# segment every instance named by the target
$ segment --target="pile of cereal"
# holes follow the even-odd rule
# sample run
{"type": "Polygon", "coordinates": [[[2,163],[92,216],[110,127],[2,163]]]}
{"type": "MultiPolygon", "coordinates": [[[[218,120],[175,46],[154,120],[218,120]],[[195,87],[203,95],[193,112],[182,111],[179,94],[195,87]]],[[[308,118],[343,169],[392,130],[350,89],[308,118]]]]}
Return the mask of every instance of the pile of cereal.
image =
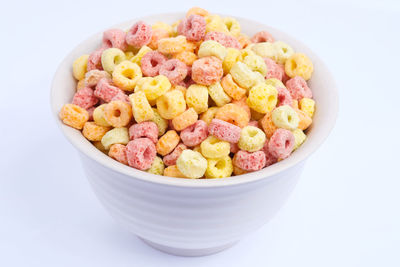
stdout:
{"type": "Polygon", "coordinates": [[[63,123],[77,129],[100,150],[121,163],[153,174],[186,178],[222,178],[259,170],[286,158],[305,141],[306,137],[304,132],[311,124],[315,106],[310,89],[307,84],[313,71],[313,64],[307,56],[301,53],[295,53],[289,45],[281,41],[275,41],[269,32],[262,31],[249,38],[241,32],[240,24],[233,18],[214,15],[200,8],[191,8],[185,17],[171,25],[161,22],[150,25],[142,21],[136,22],[129,30],[111,29],[104,32],[101,47],[89,55],[83,55],[73,62],[73,74],[77,81],[77,90],[70,104],[65,104],[59,114],[63,123]]]}

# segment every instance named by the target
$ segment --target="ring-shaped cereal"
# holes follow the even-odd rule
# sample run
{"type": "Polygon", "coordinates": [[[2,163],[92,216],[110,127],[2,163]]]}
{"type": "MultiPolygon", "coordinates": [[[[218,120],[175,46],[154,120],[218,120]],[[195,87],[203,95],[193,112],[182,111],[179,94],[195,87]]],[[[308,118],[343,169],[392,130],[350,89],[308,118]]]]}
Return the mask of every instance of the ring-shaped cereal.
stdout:
{"type": "Polygon", "coordinates": [[[288,130],[280,128],[278,128],[271,137],[268,143],[268,150],[272,155],[278,159],[284,159],[288,157],[291,153],[293,150],[295,143],[295,138],[292,132],[288,130]]]}
{"type": "Polygon", "coordinates": [[[126,50],[128,46],[126,42],[125,43],[126,36],[126,32],[120,29],[109,29],[103,33],[102,45],[107,48],[111,48],[111,47],[120,49],[120,50],[124,51],[126,50]]]}
{"type": "Polygon", "coordinates": [[[174,54],[179,53],[185,50],[187,44],[186,37],[179,35],[181,36],[166,38],[164,38],[158,41],[158,51],[164,54],[174,54]]]}
{"type": "Polygon", "coordinates": [[[102,137],[101,142],[105,150],[109,149],[111,145],[116,144],[121,144],[126,145],[129,141],[128,129],[125,127],[121,127],[117,128],[114,128],[109,131],[102,137]]]}
{"type": "Polygon", "coordinates": [[[315,110],[315,101],[313,99],[309,98],[303,98],[299,101],[299,105],[300,109],[301,110],[307,114],[310,118],[312,118],[315,110]]]}
{"type": "Polygon", "coordinates": [[[152,51],[152,49],[145,45],[146,46],[142,46],[136,54],[130,60],[130,61],[139,65],[140,67],[141,63],[141,59],[143,58],[143,56],[147,54],[147,53],[152,51]]]}
{"type": "Polygon", "coordinates": [[[162,159],[160,157],[156,156],[151,166],[147,171],[149,173],[157,175],[161,175],[162,176],[164,172],[165,166],[162,159]]]}
{"type": "Polygon", "coordinates": [[[141,60],[141,68],[144,76],[146,76],[153,77],[158,75],[161,66],[167,59],[164,55],[157,51],[150,51],[143,56],[141,60]]]}
{"type": "Polygon", "coordinates": [[[239,50],[235,48],[227,48],[226,51],[226,55],[224,59],[222,64],[224,72],[224,74],[228,74],[235,63],[238,62],[241,54],[239,50]]]}
{"type": "Polygon", "coordinates": [[[252,116],[252,112],[254,112],[254,111],[250,109],[250,108],[247,104],[247,97],[245,96],[239,100],[235,100],[230,103],[237,105],[243,109],[245,111],[249,118],[253,119],[252,116]]]}
{"type": "Polygon", "coordinates": [[[234,166],[238,167],[242,170],[247,171],[257,171],[261,169],[265,166],[266,162],[265,152],[261,151],[249,152],[241,150],[237,152],[233,158],[233,162],[234,166]]]}
{"type": "Polygon", "coordinates": [[[215,115],[215,118],[218,119],[231,123],[241,128],[246,127],[250,119],[248,115],[243,108],[235,104],[229,103],[219,108],[215,115]]]}
{"type": "Polygon", "coordinates": [[[176,165],[181,173],[187,177],[190,178],[195,179],[203,177],[204,174],[207,168],[207,160],[198,152],[190,150],[187,149],[182,152],[178,158],[176,162],[176,165]]]}
{"type": "Polygon", "coordinates": [[[185,36],[187,40],[196,42],[201,40],[204,38],[206,29],[206,23],[205,19],[201,16],[199,15],[193,14],[183,19],[182,19],[178,27],[178,33],[179,33],[185,36]]]}
{"type": "Polygon", "coordinates": [[[245,96],[246,92],[246,90],[237,85],[233,80],[231,74],[227,74],[226,76],[222,78],[221,83],[221,85],[226,94],[235,100],[239,100],[243,98],[245,96]]]}
{"type": "Polygon", "coordinates": [[[124,92],[122,90],[110,84],[111,82],[112,81],[106,78],[102,78],[97,84],[94,93],[95,96],[99,98],[105,102],[109,102],[117,95],[124,92]]]}
{"type": "Polygon", "coordinates": [[[194,109],[192,108],[190,108],[188,109],[179,115],[172,119],[172,124],[175,130],[180,131],[194,124],[198,119],[198,115],[194,109]]]}
{"type": "Polygon", "coordinates": [[[292,132],[295,138],[295,142],[293,150],[295,150],[301,146],[303,144],[307,137],[305,133],[300,129],[296,129],[293,131],[292,132]]]}
{"type": "Polygon", "coordinates": [[[142,121],[152,120],[154,116],[154,113],[148,101],[144,92],[140,91],[129,95],[129,97],[131,104],[134,118],[137,123],[144,122],[142,121]]]}
{"type": "Polygon", "coordinates": [[[207,168],[205,173],[205,177],[208,178],[221,178],[230,177],[232,174],[233,170],[233,166],[231,158],[228,156],[227,156],[217,159],[207,159],[207,168]]]}
{"type": "Polygon", "coordinates": [[[117,48],[109,48],[105,50],[104,50],[101,56],[101,63],[104,70],[111,74],[114,70],[115,67],[120,63],[126,59],[125,53],[121,50],[117,48]]]}
{"type": "Polygon", "coordinates": [[[227,29],[232,36],[237,36],[240,34],[241,28],[239,23],[235,18],[229,17],[224,17],[223,19],[223,23],[225,24],[227,29]]]}
{"type": "Polygon", "coordinates": [[[183,178],[187,178],[186,176],[181,173],[176,165],[171,165],[173,166],[168,166],[168,167],[164,169],[163,175],[169,177],[183,178]]]}
{"type": "Polygon", "coordinates": [[[111,126],[116,127],[123,127],[125,126],[131,121],[132,117],[132,111],[131,107],[128,103],[121,101],[112,101],[108,103],[104,109],[104,117],[105,119],[111,126]]]}
{"type": "Polygon", "coordinates": [[[307,83],[303,77],[299,76],[295,76],[286,82],[286,87],[289,91],[293,99],[298,101],[305,97],[310,98],[312,98],[312,92],[310,88],[308,87],[307,83]]]}
{"type": "Polygon", "coordinates": [[[284,69],[273,60],[272,59],[267,57],[268,58],[264,58],[264,62],[265,62],[267,68],[267,72],[265,76],[266,79],[275,78],[281,81],[282,81],[284,73],[284,69]]]}
{"type": "Polygon", "coordinates": [[[150,139],[146,138],[139,138],[131,141],[126,145],[126,153],[127,159],[129,166],[133,167],[140,170],[145,170],[150,168],[153,162],[156,157],[156,149],[154,143],[150,139]]]}
{"type": "Polygon", "coordinates": [[[180,136],[180,137],[182,141],[186,146],[193,147],[198,145],[206,139],[208,135],[207,124],[202,120],[198,120],[197,122],[181,131],[180,136]]]}
{"type": "Polygon", "coordinates": [[[262,31],[258,32],[251,38],[251,42],[254,43],[270,42],[271,43],[275,42],[275,40],[271,34],[269,32],[265,31],[262,31]]]}
{"type": "MultiPolygon", "coordinates": [[[[251,51],[255,52],[257,55],[263,58],[270,58],[274,60],[276,59],[276,56],[277,52],[275,48],[274,43],[266,42],[262,42],[260,43],[252,44],[251,47],[251,51]]],[[[245,48],[248,49],[250,48],[245,48]]]]}
{"type": "Polygon", "coordinates": [[[94,122],[91,122],[89,121],[85,123],[83,128],[82,131],[83,136],[90,141],[101,141],[102,137],[110,130],[110,127],[102,126],[98,125],[94,122]]]}
{"type": "Polygon", "coordinates": [[[126,146],[121,144],[115,144],[111,145],[109,150],[108,152],[108,156],[118,161],[123,164],[128,165],[128,163],[126,155],[126,146]]]}
{"type": "Polygon", "coordinates": [[[173,55],[173,58],[177,59],[181,61],[187,65],[188,66],[192,66],[194,62],[195,61],[199,58],[198,57],[194,52],[188,51],[183,51],[179,53],[173,55]]]}
{"type": "Polygon", "coordinates": [[[273,45],[275,52],[273,59],[279,64],[285,64],[285,63],[289,57],[290,58],[294,53],[294,51],[292,47],[291,47],[287,44],[281,41],[277,41],[273,43],[273,45]]]}
{"type": "Polygon", "coordinates": [[[208,93],[217,106],[220,107],[224,105],[229,103],[231,100],[231,98],[226,94],[221,85],[220,82],[216,82],[208,87],[208,93]]]}
{"type": "Polygon", "coordinates": [[[187,75],[188,71],[186,64],[177,59],[169,59],[162,64],[159,70],[159,74],[167,77],[171,83],[175,85],[179,83],[184,80],[187,75]]]}
{"type": "Polygon", "coordinates": [[[98,83],[101,79],[105,78],[108,80],[112,79],[111,78],[111,76],[108,72],[96,69],[86,72],[84,79],[85,86],[88,87],[96,87],[98,83]]]}
{"type": "Polygon", "coordinates": [[[65,104],[62,108],[59,114],[59,116],[63,123],[72,127],[79,130],[83,128],[84,124],[88,121],[89,117],[89,116],[88,112],[84,109],[76,105],[72,104],[65,104]]]}
{"type": "Polygon", "coordinates": [[[237,126],[222,120],[217,119],[213,119],[209,125],[208,128],[209,134],[214,136],[221,140],[226,141],[232,143],[236,143],[239,141],[241,134],[242,129],[241,128],[237,126]]]}
{"type": "Polygon", "coordinates": [[[224,23],[222,18],[218,15],[210,15],[206,17],[205,16],[206,22],[206,32],[222,32],[227,34],[229,32],[225,24],[224,23]]]}
{"type": "Polygon", "coordinates": [[[208,16],[209,14],[210,13],[206,10],[199,7],[193,7],[189,9],[186,14],[186,17],[190,17],[189,16],[194,14],[197,15],[204,17],[208,16]]]}
{"type": "Polygon", "coordinates": [[[152,35],[150,43],[148,45],[151,49],[156,50],[158,49],[158,44],[159,40],[166,38],[169,38],[169,32],[164,29],[154,29],[153,27],[152,34],[152,35]]]}
{"type": "Polygon", "coordinates": [[[178,158],[182,152],[183,151],[187,149],[186,145],[185,145],[181,143],[179,144],[178,144],[172,152],[167,155],[164,156],[163,159],[164,164],[168,166],[175,165],[178,158]]]}
{"type": "Polygon", "coordinates": [[[188,107],[194,108],[195,111],[199,114],[208,110],[208,90],[206,86],[194,84],[190,86],[189,86],[187,90],[186,91],[186,96],[185,96],[188,107]]]}
{"type": "Polygon", "coordinates": [[[267,112],[264,117],[259,121],[261,126],[265,133],[268,139],[269,138],[273,135],[273,133],[278,129],[275,125],[272,120],[272,112],[267,112]]]}
{"type": "Polygon", "coordinates": [[[171,153],[178,144],[180,140],[179,136],[175,130],[168,130],[164,135],[159,138],[157,143],[156,146],[157,153],[163,156],[167,155],[167,154],[171,153]]]}
{"type": "Polygon", "coordinates": [[[101,61],[102,54],[105,49],[106,48],[99,48],[90,54],[87,63],[87,71],[90,71],[96,69],[102,70],[103,69],[101,61]]]}
{"type": "Polygon", "coordinates": [[[204,57],[195,61],[192,66],[192,77],[193,81],[199,84],[208,86],[217,82],[221,79],[223,75],[222,62],[221,60],[215,57],[204,57]]]}
{"type": "Polygon", "coordinates": [[[154,116],[152,120],[155,124],[156,123],[158,130],[158,136],[162,136],[165,132],[168,126],[168,121],[166,119],[162,118],[160,114],[159,114],[157,109],[156,108],[152,108],[153,112],[154,112],[154,116]]]}
{"type": "Polygon", "coordinates": [[[207,158],[220,158],[229,155],[230,151],[230,146],[229,142],[223,141],[213,136],[209,136],[200,144],[201,152],[202,155],[207,158]]]}
{"type": "Polygon", "coordinates": [[[264,59],[259,56],[255,54],[250,54],[252,55],[248,55],[244,58],[242,62],[248,66],[251,70],[255,72],[259,72],[262,76],[266,76],[267,72],[267,67],[265,62],[264,59]]]}
{"type": "Polygon", "coordinates": [[[140,138],[145,137],[149,139],[154,143],[157,143],[158,139],[158,130],[157,126],[154,122],[150,121],[147,121],[136,124],[133,124],[129,129],[129,135],[131,140],[137,139],[140,138]]]}
{"type": "Polygon", "coordinates": [[[256,84],[257,80],[257,78],[255,74],[247,65],[242,62],[236,62],[233,66],[230,71],[230,73],[232,76],[234,81],[241,87],[247,89],[251,88],[252,86],[256,84]]]}
{"type": "Polygon", "coordinates": [[[125,60],[120,63],[115,67],[113,73],[112,71],[113,82],[115,85],[123,90],[127,91],[131,91],[135,88],[136,84],[141,77],[142,79],[142,72],[140,68],[137,64],[130,62],[132,61],[125,60]]]}
{"type": "Polygon", "coordinates": [[[282,87],[276,87],[276,89],[278,92],[278,104],[276,105],[277,107],[285,105],[287,105],[291,106],[293,102],[293,101],[292,97],[287,89],[282,87]]]}
{"type": "Polygon", "coordinates": [[[215,41],[211,40],[207,40],[207,41],[202,42],[199,48],[198,53],[199,58],[215,56],[216,57],[223,61],[227,53],[227,51],[225,47],[219,43],[215,41]]]}
{"type": "Polygon", "coordinates": [[[163,95],[158,98],[157,99],[156,103],[159,114],[165,119],[172,119],[182,113],[186,110],[186,103],[182,92],[178,90],[175,89],[167,92],[163,95]]]}
{"type": "Polygon", "coordinates": [[[262,149],[265,143],[266,139],[265,133],[260,129],[258,127],[250,126],[245,126],[241,131],[239,141],[238,140],[238,145],[241,150],[245,150],[250,152],[254,152],[259,150],[262,149]]]}
{"type": "Polygon", "coordinates": [[[146,23],[142,21],[138,21],[131,27],[126,35],[126,43],[137,48],[141,47],[148,44],[150,42],[152,35],[152,27],[146,23]]]}
{"type": "Polygon", "coordinates": [[[79,81],[85,78],[85,74],[87,71],[87,65],[89,57],[89,55],[82,55],[73,62],[72,70],[73,70],[73,77],[79,81]]]}
{"type": "Polygon", "coordinates": [[[157,75],[159,76],[151,77],[146,77],[139,80],[135,88],[135,92],[142,91],[145,93],[146,97],[149,101],[150,102],[155,102],[157,98],[163,95],[163,94],[171,89],[171,84],[167,77],[163,75],[157,75]]]}
{"type": "Polygon", "coordinates": [[[224,47],[229,48],[241,49],[242,47],[238,40],[232,36],[229,35],[222,32],[216,31],[212,31],[207,33],[204,39],[205,41],[210,40],[216,41],[217,42],[224,46],[224,47]]]}
{"type": "Polygon", "coordinates": [[[203,120],[208,126],[209,122],[210,124],[213,118],[214,119],[216,114],[219,109],[219,107],[209,107],[207,111],[203,112],[200,116],[200,120],[203,120]]]}
{"type": "Polygon", "coordinates": [[[272,111],[272,109],[276,107],[278,93],[275,87],[268,85],[264,83],[259,83],[251,88],[249,92],[249,95],[247,99],[247,103],[250,108],[260,113],[266,113],[272,111]]]}
{"type": "Polygon", "coordinates": [[[112,126],[105,120],[104,115],[104,110],[107,104],[102,104],[94,109],[93,114],[93,119],[96,124],[102,126],[112,126]]]}

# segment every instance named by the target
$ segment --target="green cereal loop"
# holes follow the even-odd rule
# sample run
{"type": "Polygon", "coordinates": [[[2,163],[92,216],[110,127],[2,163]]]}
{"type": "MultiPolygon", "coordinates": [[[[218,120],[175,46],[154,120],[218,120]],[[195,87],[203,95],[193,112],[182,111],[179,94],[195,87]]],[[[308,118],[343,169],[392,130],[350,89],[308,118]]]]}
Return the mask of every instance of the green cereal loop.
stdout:
{"type": "Polygon", "coordinates": [[[218,58],[222,61],[223,61],[227,54],[227,51],[225,47],[219,43],[215,41],[211,40],[207,40],[207,41],[202,42],[199,48],[198,53],[198,57],[200,58],[210,56],[214,56],[218,58]]]}
{"type": "Polygon", "coordinates": [[[128,129],[125,127],[118,127],[120,128],[115,128],[109,131],[102,137],[101,142],[105,149],[108,150],[112,144],[121,144],[125,145],[129,142],[129,138],[128,129]]]}
{"type": "Polygon", "coordinates": [[[160,114],[159,114],[157,109],[156,108],[152,108],[152,109],[154,112],[154,116],[152,120],[157,125],[158,129],[158,136],[162,136],[165,133],[168,126],[168,121],[166,119],[162,118],[160,114]]]}
{"type": "Polygon", "coordinates": [[[157,175],[163,175],[164,170],[165,166],[162,159],[160,157],[156,156],[151,166],[147,171],[149,173],[151,173],[157,175]]]}
{"type": "Polygon", "coordinates": [[[259,72],[264,78],[267,73],[267,67],[264,60],[260,56],[253,54],[249,54],[243,59],[243,63],[245,64],[253,71],[259,72]]]}

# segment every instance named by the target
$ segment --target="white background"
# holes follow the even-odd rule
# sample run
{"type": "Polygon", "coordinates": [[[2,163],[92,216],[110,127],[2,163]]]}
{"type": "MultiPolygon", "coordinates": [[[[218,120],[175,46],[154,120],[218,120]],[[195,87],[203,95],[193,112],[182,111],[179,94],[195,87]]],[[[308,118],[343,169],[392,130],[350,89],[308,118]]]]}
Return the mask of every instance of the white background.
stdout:
{"type": "Polygon", "coordinates": [[[242,1],[235,4],[216,0],[199,2],[179,1],[93,1],[71,0],[62,2],[44,1],[2,2],[0,12],[0,71],[0,266],[208,266],[342,266],[400,266],[400,163],[398,154],[400,147],[400,55],[400,3],[396,1],[361,1],[333,0],[328,2],[312,1],[242,1]],[[94,196],[83,173],[77,154],[55,125],[49,106],[49,90],[52,77],[58,64],[73,47],[89,36],[114,24],[140,16],[159,12],[184,11],[195,4],[214,12],[227,13],[257,20],[283,30],[301,40],[323,58],[335,77],[340,91],[340,112],[336,127],[327,141],[308,161],[301,179],[288,203],[271,222],[247,237],[231,249],[212,256],[197,258],[186,258],[171,256],[154,250],[115,224],[94,196]]]}

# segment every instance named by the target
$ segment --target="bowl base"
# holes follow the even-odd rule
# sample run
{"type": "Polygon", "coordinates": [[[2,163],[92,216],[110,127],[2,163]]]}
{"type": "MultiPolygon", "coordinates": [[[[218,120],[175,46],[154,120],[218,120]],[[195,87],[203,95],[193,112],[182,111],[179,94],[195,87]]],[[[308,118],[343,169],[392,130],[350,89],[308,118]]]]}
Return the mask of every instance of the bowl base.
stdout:
{"type": "Polygon", "coordinates": [[[231,242],[227,244],[220,246],[210,248],[196,249],[189,249],[170,247],[155,243],[151,241],[139,237],[140,239],[151,247],[163,252],[177,256],[192,257],[196,257],[209,255],[217,253],[227,249],[231,247],[237,243],[238,241],[231,242]]]}

